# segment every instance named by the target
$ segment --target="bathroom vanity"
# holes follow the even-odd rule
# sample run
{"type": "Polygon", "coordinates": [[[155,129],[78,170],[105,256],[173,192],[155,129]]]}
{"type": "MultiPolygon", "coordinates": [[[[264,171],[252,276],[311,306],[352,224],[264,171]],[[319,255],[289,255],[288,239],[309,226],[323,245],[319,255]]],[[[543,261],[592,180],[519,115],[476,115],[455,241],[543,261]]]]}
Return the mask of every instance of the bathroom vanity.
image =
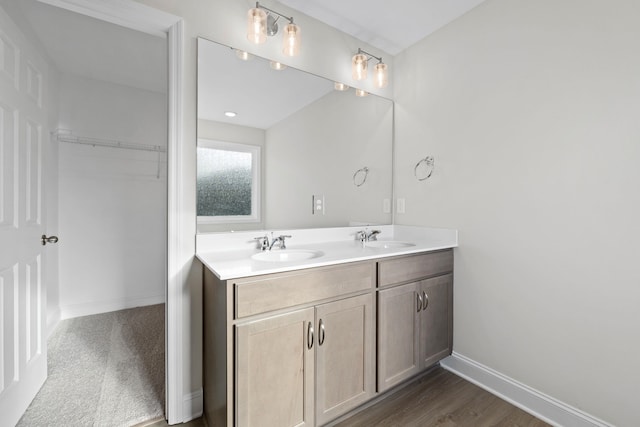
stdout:
{"type": "Polygon", "coordinates": [[[379,395],[417,375],[451,353],[452,343],[453,247],[457,246],[457,234],[454,230],[426,229],[413,227],[381,226],[380,241],[360,243],[352,238],[357,228],[285,231],[292,236],[289,252],[307,259],[282,260],[274,255],[267,261],[259,261],[261,250],[245,247],[255,234],[238,233],[201,237],[197,257],[204,263],[204,410],[209,426],[321,426],[347,414],[379,395]]]}

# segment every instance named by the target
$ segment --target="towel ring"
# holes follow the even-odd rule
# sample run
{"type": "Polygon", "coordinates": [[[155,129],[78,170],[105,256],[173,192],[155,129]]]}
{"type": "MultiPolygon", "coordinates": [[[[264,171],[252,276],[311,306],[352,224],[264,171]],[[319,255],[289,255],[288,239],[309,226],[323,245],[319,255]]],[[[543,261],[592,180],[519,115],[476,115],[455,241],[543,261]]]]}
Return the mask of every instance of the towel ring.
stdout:
{"type": "Polygon", "coordinates": [[[429,178],[432,174],[434,170],[434,156],[427,156],[419,161],[414,168],[414,174],[418,181],[423,181],[429,178]]]}
{"type": "Polygon", "coordinates": [[[356,171],[353,176],[353,182],[355,186],[359,187],[363,185],[366,181],[368,176],[369,170],[370,169],[366,166],[356,171]]]}

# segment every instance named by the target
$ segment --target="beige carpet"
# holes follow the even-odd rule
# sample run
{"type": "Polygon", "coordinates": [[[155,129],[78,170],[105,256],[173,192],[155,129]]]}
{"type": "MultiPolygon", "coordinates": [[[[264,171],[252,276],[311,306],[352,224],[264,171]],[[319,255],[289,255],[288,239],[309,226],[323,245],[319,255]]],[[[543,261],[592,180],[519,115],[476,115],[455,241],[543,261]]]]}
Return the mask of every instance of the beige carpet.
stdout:
{"type": "Polygon", "coordinates": [[[163,415],[165,394],[164,355],[164,304],[162,304],[66,320],[61,322],[48,341],[48,379],[17,425],[22,427],[51,426],[74,426],[127,427],[163,415]]]}

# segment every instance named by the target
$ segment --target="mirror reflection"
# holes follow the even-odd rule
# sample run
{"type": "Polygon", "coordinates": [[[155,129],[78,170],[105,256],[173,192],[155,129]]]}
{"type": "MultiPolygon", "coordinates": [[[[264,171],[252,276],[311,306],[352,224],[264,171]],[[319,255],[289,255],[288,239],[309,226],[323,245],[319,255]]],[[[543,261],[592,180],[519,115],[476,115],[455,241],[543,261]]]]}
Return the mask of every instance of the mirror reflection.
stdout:
{"type": "Polygon", "coordinates": [[[261,58],[244,54],[222,44],[198,38],[198,111],[197,192],[198,232],[262,229],[337,227],[352,225],[391,223],[390,202],[392,195],[392,136],[393,104],[390,100],[372,95],[357,97],[353,89],[338,91],[332,81],[261,58]]]}

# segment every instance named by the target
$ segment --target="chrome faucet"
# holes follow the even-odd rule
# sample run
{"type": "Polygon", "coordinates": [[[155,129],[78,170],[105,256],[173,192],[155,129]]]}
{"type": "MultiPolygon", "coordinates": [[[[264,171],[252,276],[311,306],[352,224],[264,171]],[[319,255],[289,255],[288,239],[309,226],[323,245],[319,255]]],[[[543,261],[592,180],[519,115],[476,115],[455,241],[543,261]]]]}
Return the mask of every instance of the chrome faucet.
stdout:
{"type": "Polygon", "coordinates": [[[276,245],[278,243],[281,250],[286,248],[285,242],[285,238],[290,238],[293,236],[289,235],[280,235],[280,236],[273,238],[273,237],[268,249],[271,250],[275,244],[276,245]]]}
{"type": "Polygon", "coordinates": [[[258,248],[262,251],[270,251],[276,244],[282,249],[286,249],[285,240],[287,238],[291,238],[291,235],[281,235],[275,238],[272,231],[271,235],[271,239],[266,235],[253,238],[258,244],[258,248]]]}
{"type": "Polygon", "coordinates": [[[258,248],[262,251],[270,250],[269,237],[266,235],[259,237],[255,237],[254,240],[256,240],[258,244],[258,248]]]}
{"type": "Polygon", "coordinates": [[[369,241],[373,241],[377,240],[377,235],[381,233],[381,231],[379,230],[372,230],[371,232],[366,235],[366,240],[369,241]]]}
{"type": "Polygon", "coordinates": [[[368,241],[372,241],[377,240],[377,235],[381,233],[381,231],[379,230],[373,230],[369,233],[366,228],[365,230],[361,230],[355,233],[355,239],[361,242],[363,247],[364,247],[366,242],[368,241]]]}

